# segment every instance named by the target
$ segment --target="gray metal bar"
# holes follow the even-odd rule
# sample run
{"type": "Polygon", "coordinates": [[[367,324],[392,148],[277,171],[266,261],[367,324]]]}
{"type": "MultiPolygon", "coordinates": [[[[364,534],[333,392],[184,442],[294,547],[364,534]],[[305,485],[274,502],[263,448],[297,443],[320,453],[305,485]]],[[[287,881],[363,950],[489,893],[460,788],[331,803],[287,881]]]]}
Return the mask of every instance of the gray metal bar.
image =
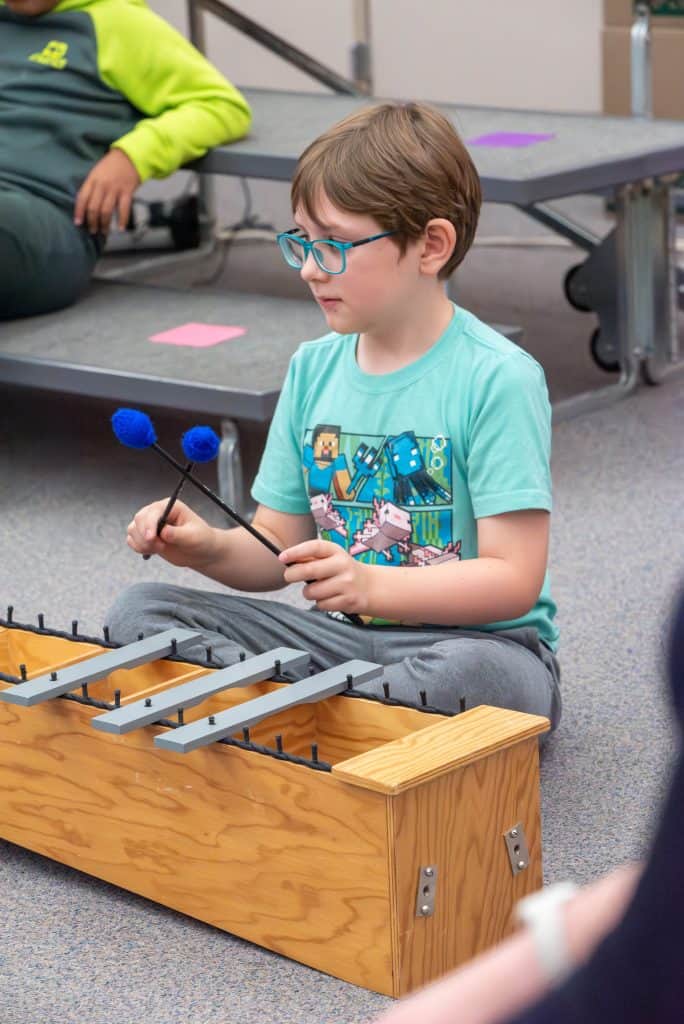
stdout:
{"type": "Polygon", "coordinates": [[[193,45],[204,54],[206,54],[206,44],[204,26],[202,5],[195,2],[195,0],[186,0],[186,5],[188,20],[189,38],[193,45]]]}
{"type": "Polygon", "coordinates": [[[148,662],[169,656],[186,648],[201,636],[200,632],[183,629],[171,629],[163,632],[106,652],[78,663],[18,684],[0,692],[0,699],[8,703],[24,706],[31,706],[56,697],[80,686],[103,678],[113,671],[120,669],[129,669],[148,662]]]}
{"type": "MultiPolygon", "coordinates": [[[[240,448],[240,440],[238,426],[234,420],[224,417],[221,421],[221,437],[217,462],[217,471],[219,495],[226,504],[242,512],[245,508],[245,498],[244,481],[240,448]]],[[[230,521],[227,525],[234,526],[234,522],[230,521]]]]}
{"type": "MultiPolygon", "coordinates": [[[[205,27],[202,8],[191,0],[186,0],[186,4],[188,19],[189,34],[190,40],[199,51],[206,54],[206,42],[205,27]]],[[[215,192],[212,178],[205,175],[198,175],[198,194],[201,205],[212,226],[215,219],[215,192]]]]}
{"type": "Polygon", "coordinates": [[[286,686],[279,690],[246,702],[239,706],[216,714],[211,722],[206,718],[164,733],[154,738],[154,742],[157,747],[183,753],[208,745],[246,728],[277,712],[305,703],[315,702],[344,691],[348,687],[350,678],[353,685],[381,676],[383,666],[360,660],[351,660],[338,666],[286,686]]]}
{"type": "Polygon", "coordinates": [[[572,242],[576,246],[591,253],[601,240],[599,236],[595,235],[563,215],[547,206],[539,204],[524,208],[524,212],[532,219],[548,227],[556,233],[572,242]]]}
{"type": "Polygon", "coordinates": [[[648,118],[652,116],[652,76],[651,53],[650,12],[648,3],[637,3],[636,8],[636,18],[632,26],[630,34],[631,66],[631,109],[633,115],[648,118]]]}
{"type": "Polygon", "coordinates": [[[673,207],[672,181],[659,180],[655,184],[653,194],[654,214],[652,218],[654,266],[655,318],[653,345],[655,362],[662,367],[679,360],[679,343],[677,325],[678,299],[677,294],[676,233],[676,219],[673,207]]]}
{"type": "Polygon", "coordinates": [[[235,687],[245,686],[263,680],[288,669],[305,669],[310,661],[310,654],[304,651],[281,647],[165,690],[147,699],[142,699],[91,719],[93,727],[103,732],[123,734],[156,722],[161,718],[185,708],[195,706],[213,694],[235,687]]]}
{"type": "Polygon", "coordinates": [[[240,12],[229,6],[221,0],[195,0],[196,6],[209,12],[293,65],[338,93],[353,95],[360,94],[355,84],[319,62],[304,52],[240,12]]]}
{"type": "Polygon", "coordinates": [[[618,242],[617,256],[625,265],[618,268],[618,295],[622,284],[621,309],[621,329],[619,333],[619,361],[623,371],[628,371],[642,359],[653,353],[654,303],[654,254],[652,250],[652,181],[645,180],[623,190],[621,199],[622,213],[617,208],[618,222],[624,220],[623,248],[618,242]]]}
{"type": "Polygon", "coordinates": [[[639,382],[639,360],[643,353],[641,332],[644,327],[648,330],[648,312],[644,305],[645,282],[644,274],[649,275],[651,266],[647,255],[641,250],[639,223],[642,216],[642,204],[649,199],[643,193],[643,182],[632,186],[626,186],[616,191],[616,269],[615,273],[618,305],[617,325],[617,345],[620,374],[618,382],[605,388],[585,392],[554,404],[552,412],[554,423],[604,407],[633,393],[639,382]],[[645,269],[641,264],[644,260],[647,265],[645,269]]]}
{"type": "Polygon", "coordinates": [[[371,19],[370,0],[352,0],[353,8],[353,17],[355,41],[352,47],[352,59],[353,77],[358,89],[365,95],[371,95],[373,91],[372,60],[371,47],[371,19]]]}

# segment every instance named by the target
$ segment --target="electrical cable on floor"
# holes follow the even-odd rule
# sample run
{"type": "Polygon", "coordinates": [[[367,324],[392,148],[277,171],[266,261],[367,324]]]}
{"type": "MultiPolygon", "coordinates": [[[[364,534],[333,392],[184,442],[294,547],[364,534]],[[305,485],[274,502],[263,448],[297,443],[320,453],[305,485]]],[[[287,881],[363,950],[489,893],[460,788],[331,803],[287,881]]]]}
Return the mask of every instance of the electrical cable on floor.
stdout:
{"type": "Polygon", "coordinates": [[[216,230],[213,235],[219,255],[219,259],[216,268],[206,277],[199,278],[193,281],[191,287],[214,285],[223,272],[229,252],[235,242],[239,240],[275,242],[277,232],[273,225],[259,219],[258,215],[254,214],[251,190],[246,179],[241,177],[239,181],[243,192],[244,206],[240,219],[231,225],[216,230]]]}

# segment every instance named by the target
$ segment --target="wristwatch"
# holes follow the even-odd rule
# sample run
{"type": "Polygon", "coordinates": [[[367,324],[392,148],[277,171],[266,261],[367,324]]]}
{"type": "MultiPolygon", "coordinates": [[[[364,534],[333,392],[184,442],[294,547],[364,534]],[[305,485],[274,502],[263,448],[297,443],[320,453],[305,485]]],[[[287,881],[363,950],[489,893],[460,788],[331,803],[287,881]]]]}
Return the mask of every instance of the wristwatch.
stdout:
{"type": "Polygon", "coordinates": [[[556,985],[568,975],[574,968],[568,949],[564,918],[561,912],[564,905],[571,900],[578,890],[578,886],[571,882],[565,881],[548,886],[525,897],[515,905],[514,914],[516,922],[527,927],[531,935],[539,962],[549,981],[556,985]]]}

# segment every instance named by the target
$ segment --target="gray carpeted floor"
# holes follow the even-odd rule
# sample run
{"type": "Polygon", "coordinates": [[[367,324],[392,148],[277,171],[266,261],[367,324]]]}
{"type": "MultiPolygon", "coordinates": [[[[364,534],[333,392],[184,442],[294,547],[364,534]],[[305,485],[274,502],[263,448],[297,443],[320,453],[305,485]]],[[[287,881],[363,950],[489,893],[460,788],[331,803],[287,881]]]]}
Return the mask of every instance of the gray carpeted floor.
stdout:
{"type": "MultiPolygon", "coordinates": [[[[681,480],[684,474],[684,374],[620,404],[555,427],[553,466],[555,493],[551,563],[562,636],[564,711],[562,726],[544,750],[542,769],[545,877],[586,881],[645,850],[674,747],[661,671],[662,648],[672,596],[683,573],[681,480]]],[[[163,1024],[309,1024],[316,1021],[343,1024],[372,1020],[388,1000],[343,983],[11,845],[0,842],[0,1021],[4,1024],[134,1024],[151,1017],[163,1024]]],[[[130,516],[142,504],[168,491],[172,482],[165,466],[153,454],[124,451],[109,436],[107,404],[51,398],[19,390],[0,392],[0,607],[13,603],[17,619],[30,620],[43,611],[48,624],[65,628],[77,617],[84,631],[99,631],[107,607],[120,588],[138,579],[193,580],[156,559],[145,563],[126,548],[122,539],[130,516]]],[[[592,366],[585,349],[593,320],[566,307],[559,285],[562,270],[580,258],[572,249],[476,250],[460,278],[459,300],[490,319],[522,323],[529,347],[543,361],[554,395],[606,383],[605,375],[592,366]]],[[[189,418],[155,417],[161,443],[173,448],[189,418]]],[[[250,252],[234,247],[225,273],[250,275],[250,252]]],[[[213,509],[192,498],[196,508],[218,522],[213,509]]],[[[298,602],[297,591],[279,595],[298,602]]]]}

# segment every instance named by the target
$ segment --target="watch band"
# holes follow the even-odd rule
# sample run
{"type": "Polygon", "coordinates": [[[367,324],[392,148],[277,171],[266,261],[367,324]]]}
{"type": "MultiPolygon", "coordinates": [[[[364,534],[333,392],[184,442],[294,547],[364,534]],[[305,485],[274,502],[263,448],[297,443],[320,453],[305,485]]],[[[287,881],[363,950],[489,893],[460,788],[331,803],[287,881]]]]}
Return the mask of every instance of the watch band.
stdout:
{"type": "Polygon", "coordinates": [[[514,909],[517,922],[527,927],[531,935],[539,962],[548,979],[554,984],[558,984],[574,967],[568,949],[564,918],[561,912],[563,906],[572,899],[578,888],[573,882],[561,882],[546,887],[520,900],[514,909]]]}

